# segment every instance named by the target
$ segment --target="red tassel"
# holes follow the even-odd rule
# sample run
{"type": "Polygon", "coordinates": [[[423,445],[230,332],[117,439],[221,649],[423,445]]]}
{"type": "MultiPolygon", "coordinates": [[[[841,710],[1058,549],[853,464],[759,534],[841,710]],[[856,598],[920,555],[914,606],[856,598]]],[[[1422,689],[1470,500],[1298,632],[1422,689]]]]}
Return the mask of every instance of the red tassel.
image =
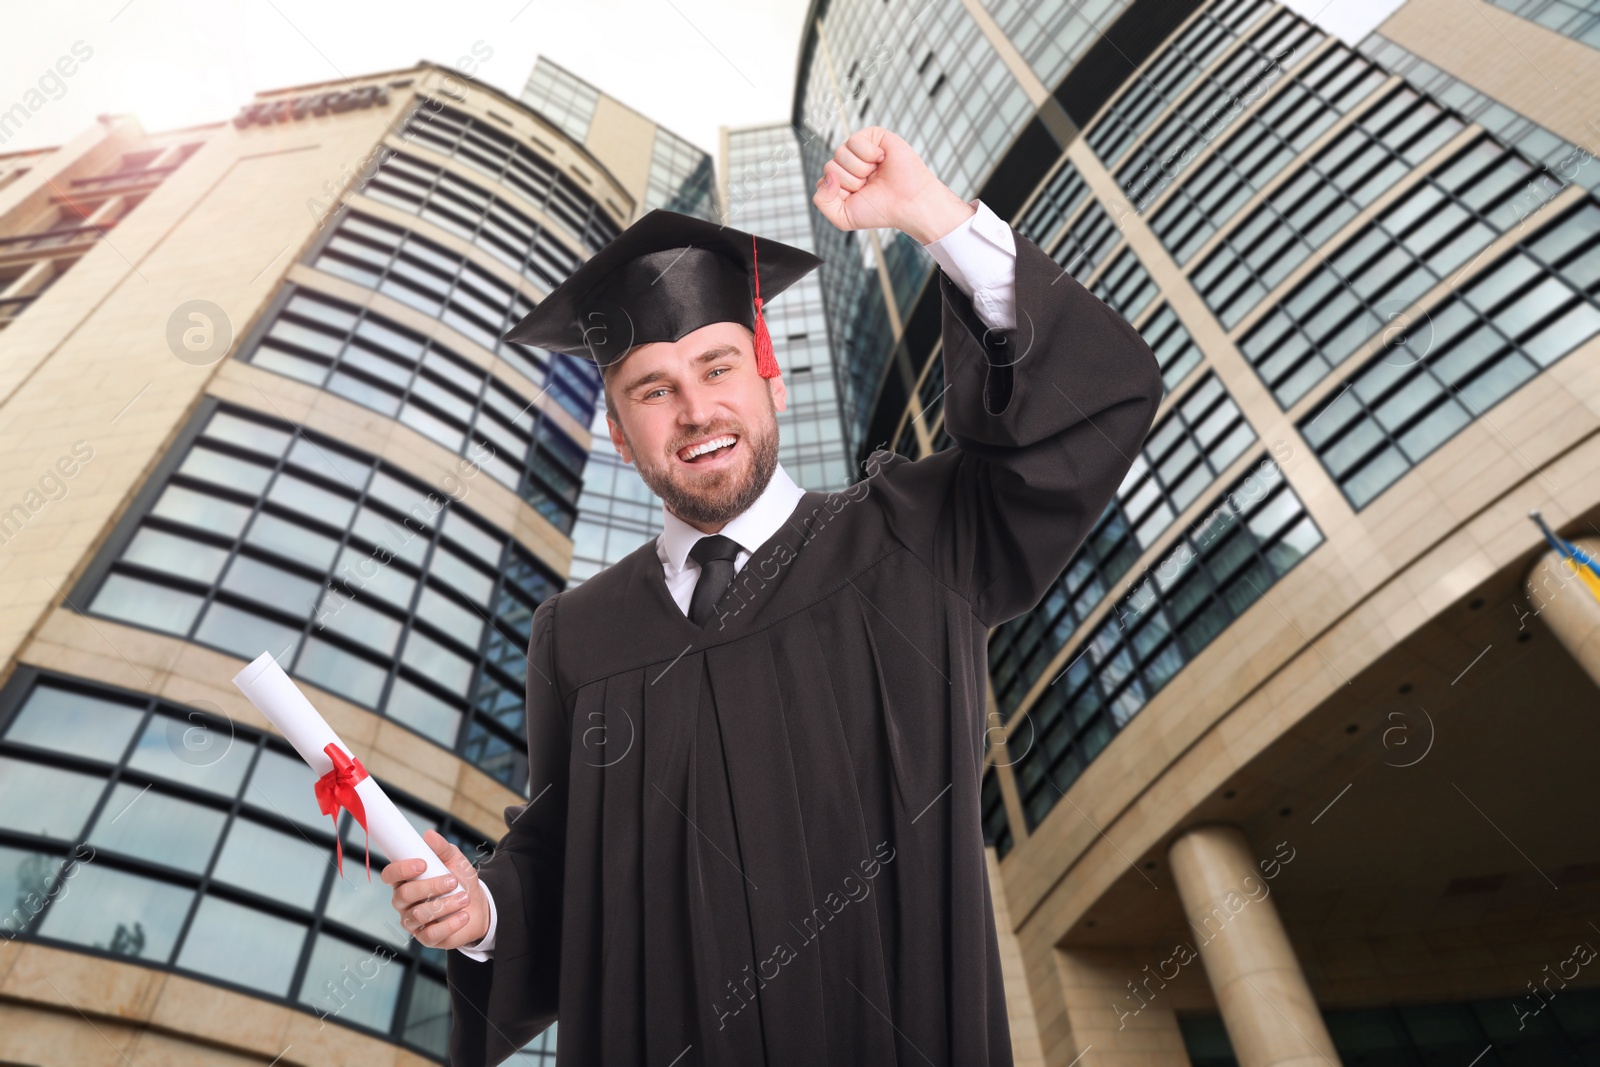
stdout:
{"type": "Polygon", "coordinates": [[[756,262],[756,238],[752,234],[752,259],[755,266],[754,274],[756,294],[754,300],[755,310],[754,341],[758,374],[764,378],[778,377],[779,371],[769,331],[762,311],[763,303],[759,288],[759,271],[756,262]]]}

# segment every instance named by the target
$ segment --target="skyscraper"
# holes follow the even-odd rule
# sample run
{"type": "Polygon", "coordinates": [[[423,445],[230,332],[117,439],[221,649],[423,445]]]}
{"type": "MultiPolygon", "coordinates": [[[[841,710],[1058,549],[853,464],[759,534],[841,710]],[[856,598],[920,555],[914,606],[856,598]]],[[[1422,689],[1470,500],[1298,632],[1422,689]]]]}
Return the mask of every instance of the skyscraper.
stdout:
{"type": "MultiPolygon", "coordinates": [[[[616,174],[637,205],[629,223],[653,209],[664,208],[717,222],[717,192],[710,155],[542,55],[531,73],[521,96],[526,105],[552,118],[577,143],[583,145],[616,174]]],[[[573,539],[574,546],[568,584],[577,584],[657,535],[661,531],[660,501],[641,480],[631,464],[622,463],[607,433],[603,401],[596,403],[589,420],[592,441],[573,539]]]]}
{"type": "MultiPolygon", "coordinates": [[[[1600,90],[1593,12],[1561,4],[1452,5],[1416,0],[1373,14],[1254,0],[1107,3],[817,0],[808,15],[793,113],[811,181],[846,132],[876,123],[902,135],[958,195],[981,198],[1144,334],[1163,368],[1168,397],[1114,502],[1035,609],[993,631],[989,646],[993,702],[982,815],[998,869],[996,919],[1019,981],[1008,985],[1018,1063],[1176,1063],[1335,1061],[1575,1062],[1594,1056],[1600,1009],[1594,978],[1575,980],[1572,942],[1594,942],[1570,890],[1600,873],[1596,839],[1572,821],[1598,798],[1573,753],[1595,748],[1600,665],[1585,635],[1600,623],[1600,605],[1527,517],[1536,508],[1564,535],[1600,549],[1600,498],[1589,475],[1600,341],[1600,204],[1591,194],[1600,129],[1588,104],[1600,90]],[[1567,987],[1528,996],[1557,960],[1567,987]]],[[[932,259],[898,233],[839,234],[813,213],[855,459],[884,446],[915,457],[953,444],[940,423],[945,387],[932,259]]]]}
{"type": "MultiPolygon", "coordinates": [[[[780,299],[765,312],[787,391],[787,409],[778,415],[780,442],[779,461],[800,486],[829,492],[845,488],[852,482],[837,382],[839,372],[830,342],[823,307],[820,274],[814,272],[784,291],[780,299]]],[[[809,219],[812,190],[805,177],[796,134],[787,124],[723,130],[722,149],[727,225],[815,252],[814,236],[809,219]]]]}

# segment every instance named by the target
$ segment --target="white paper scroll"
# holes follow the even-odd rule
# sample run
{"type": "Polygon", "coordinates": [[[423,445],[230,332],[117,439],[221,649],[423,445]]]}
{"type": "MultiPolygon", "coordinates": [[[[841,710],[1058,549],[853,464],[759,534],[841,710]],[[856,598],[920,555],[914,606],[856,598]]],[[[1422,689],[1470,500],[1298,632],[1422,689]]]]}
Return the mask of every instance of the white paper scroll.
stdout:
{"type": "MultiPolygon", "coordinates": [[[[349,755],[350,749],[342,742],[268,651],[263,653],[231,679],[235,685],[268,720],[272,722],[319,778],[334,768],[323,748],[331,741],[349,755]]],[[[369,774],[355,787],[365,809],[368,835],[373,846],[391,860],[421,858],[429,864],[419,879],[451,873],[369,774]]]]}

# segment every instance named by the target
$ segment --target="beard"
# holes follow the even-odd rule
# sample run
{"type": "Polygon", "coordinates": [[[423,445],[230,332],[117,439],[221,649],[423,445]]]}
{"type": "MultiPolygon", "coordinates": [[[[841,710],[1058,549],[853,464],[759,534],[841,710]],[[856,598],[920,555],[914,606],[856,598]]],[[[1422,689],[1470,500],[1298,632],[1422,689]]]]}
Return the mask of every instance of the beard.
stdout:
{"type": "Polygon", "coordinates": [[[672,513],[694,525],[722,525],[750,507],[764,492],[776,467],[779,449],[775,406],[769,393],[767,397],[771,417],[759,433],[751,433],[749,427],[737,422],[714,424],[685,433],[667,450],[663,461],[648,460],[622,432],[635,460],[634,467],[648,488],[658,496],[672,513]],[[677,451],[695,440],[722,434],[737,434],[739,449],[747,454],[741,464],[715,473],[698,475],[677,459],[677,451]]]}

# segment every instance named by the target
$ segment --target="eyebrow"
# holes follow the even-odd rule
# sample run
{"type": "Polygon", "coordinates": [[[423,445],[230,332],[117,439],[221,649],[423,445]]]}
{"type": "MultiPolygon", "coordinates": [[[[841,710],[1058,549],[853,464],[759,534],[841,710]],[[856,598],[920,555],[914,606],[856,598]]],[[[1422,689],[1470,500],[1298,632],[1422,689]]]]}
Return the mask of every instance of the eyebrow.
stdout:
{"type": "MultiPolygon", "coordinates": [[[[712,347],[694,357],[693,364],[698,366],[729,355],[742,355],[742,350],[736,345],[724,343],[712,347]]],[[[623,393],[631,395],[638,387],[648,384],[666,376],[666,371],[658,370],[649,372],[633,380],[624,388],[623,393]]]]}

